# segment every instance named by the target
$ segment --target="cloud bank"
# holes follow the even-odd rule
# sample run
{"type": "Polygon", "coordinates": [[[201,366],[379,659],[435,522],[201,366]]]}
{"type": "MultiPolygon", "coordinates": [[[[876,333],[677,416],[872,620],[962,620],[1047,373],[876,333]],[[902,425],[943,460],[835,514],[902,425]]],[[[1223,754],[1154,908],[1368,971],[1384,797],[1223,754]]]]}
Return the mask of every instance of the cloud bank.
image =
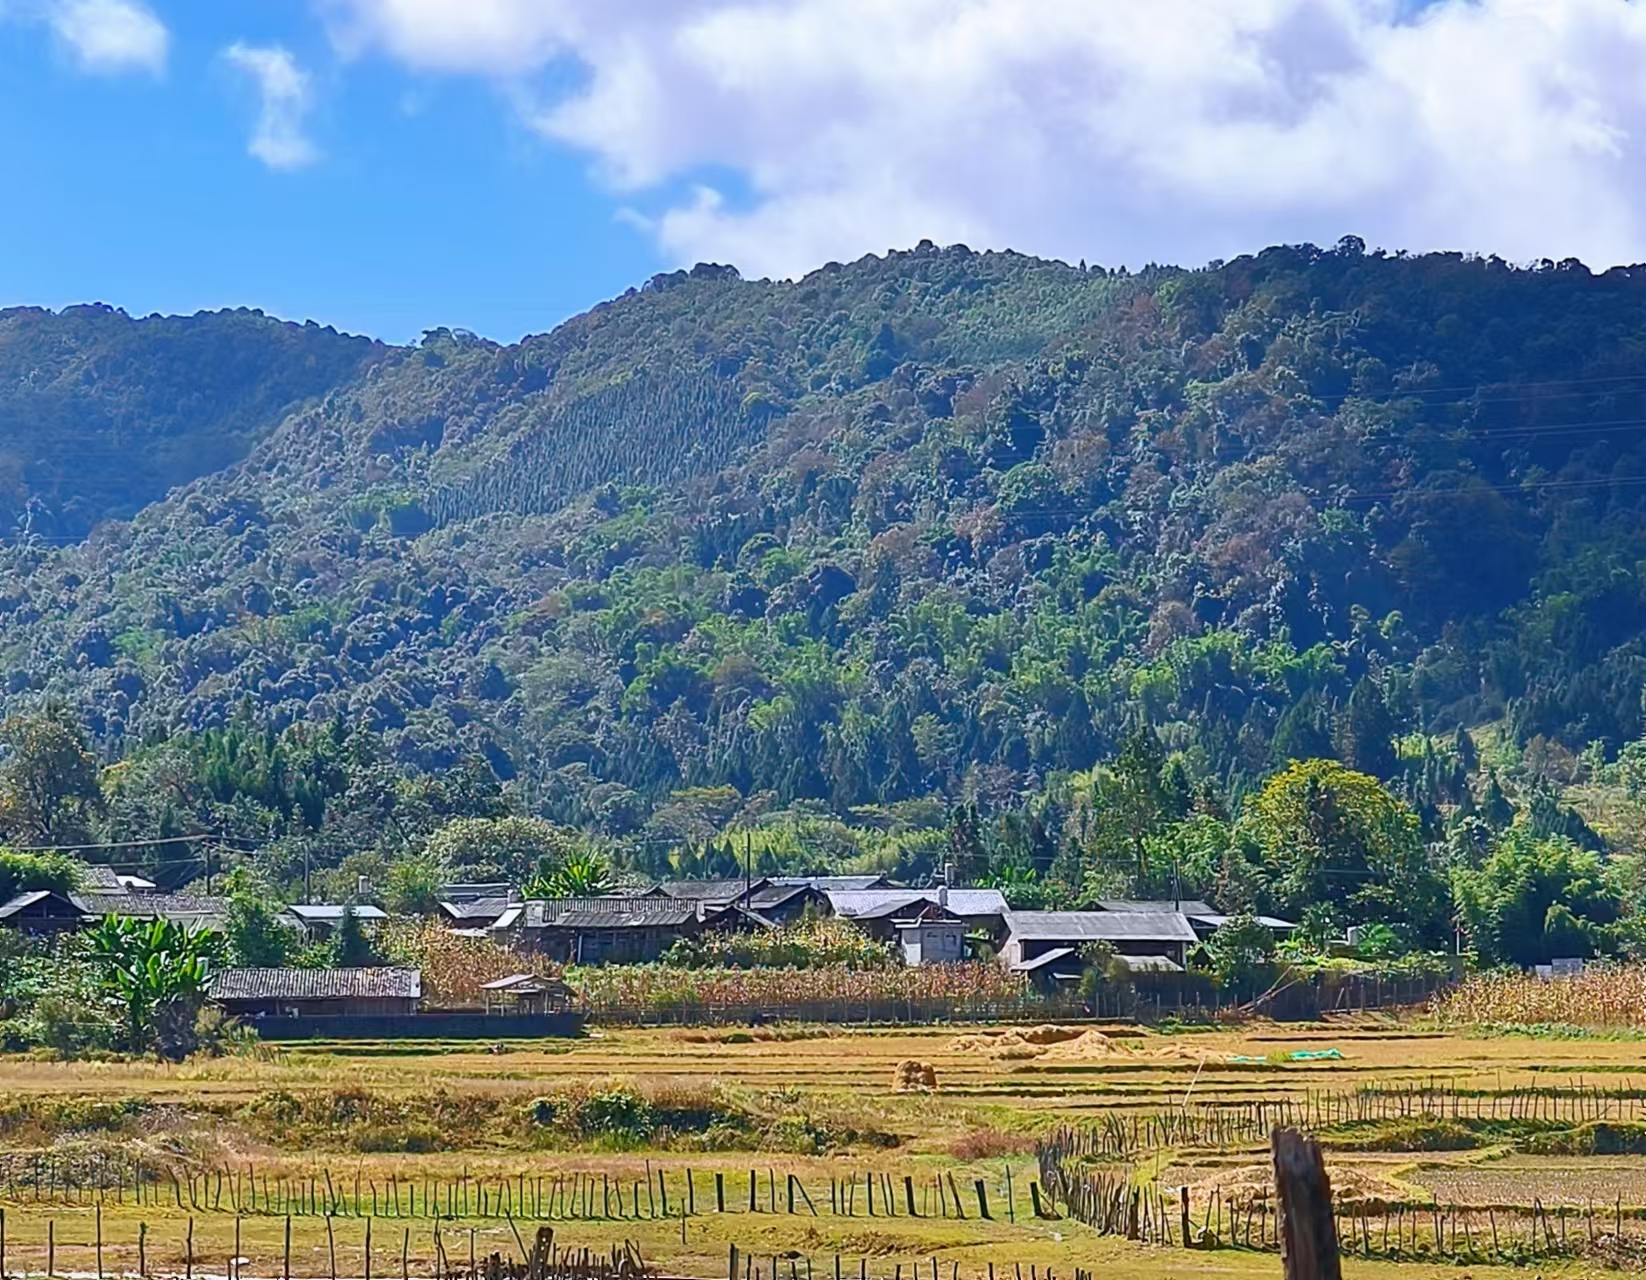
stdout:
{"type": "Polygon", "coordinates": [[[605,181],[650,212],[647,224],[673,258],[735,261],[747,271],[780,275],[927,237],[1108,262],[1203,261],[1279,241],[1330,241],[1349,231],[1388,246],[1482,250],[1520,259],[1577,255],[1597,266],[1646,258],[1646,8],[1636,0],[1437,0],[1414,10],[1410,0],[323,0],[335,43],[348,57],[378,54],[419,70],[490,77],[508,85],[528,121],[546,137],[587,151],[605,181]],[[577,87],[554,97],[543,85],[569,81],[577,87]]]}
{"type": "Polygon", "coordinates": [[[254,46],[237,42],[223,52],[227,61],[252,81],[258,92],[259,110],[248,148],[250,154],[274,170],[292,170],[306,166],[320,158],[318,149],[305,133],[305,122],[312,105],[312,83],[290,52],[281,46],[254,46]]]}

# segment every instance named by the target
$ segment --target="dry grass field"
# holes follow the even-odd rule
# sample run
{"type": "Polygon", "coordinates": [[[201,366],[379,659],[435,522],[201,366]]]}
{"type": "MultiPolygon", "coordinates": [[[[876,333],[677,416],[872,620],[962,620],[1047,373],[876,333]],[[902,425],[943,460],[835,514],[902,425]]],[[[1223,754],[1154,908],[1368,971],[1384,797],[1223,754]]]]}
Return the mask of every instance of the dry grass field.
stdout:
{"type": "MultiPolygon", "coordinates": [[[[1349,1198],[1419,1219],[1419,1206],[1459,1206],[1452,1243],[1477,1245],[1488,1229],[1536,1244],[1566,1235],[1565,1257],[1528,1257],[1537,1274],[1599,1270],[1633,1258],[1636,1240],[1611,1241],[1618,1222],[1646,1248],[1646,1155],[1592,1150],[1594,1126],[1579,1121],[1605,1112],[1601,1146],[1632,1143],[1646,1085],[1646,1058],[1636,1040],[1462,1037],[1385,1019],[1304,1027],[1268,1025],[1169,1036],[1113,1027],[1045,1035],[948,1029],[890,1031],[792,1028],[597,1032],[578,1042],[503,1046],[379,1045],[267,1048],[246,1056],[187,1063],[58,1063],[0,1057],[0,1206],[6,1210],[5,1270],[94,1275],[100,1209],[104,1273],[136,1272],[138,1232],[150,1274],[229,1275],[235,1255],[245,1276],[281,1276],[290,1209],[294,1276],[364,1276],[368,1218],[374,1275],[431,1275],[439,1259],[464,1268],[471,1248],[518,1255],[541,1221],[553,1226],[557,1244],[603,1250],[626,1238],[673,1275],[724,1276],[730,1244],[755,1258],[761,1280],[832,1276],[834,1265],[881,1280],[930,1275],[1009,1278],[1116,1266],[1137,1277],[1278,1275],[1274,1253],[1231,1247],[1188,1250],[1103,1236],[1065,1214],[1034,1216],[1035,1141],[1060,1127],[1289,1098],[1301,1104],[1375,1085],[1394,1098],[1437,1089],[1461,1117],[1444,1125],[1350,1119],[1326,1130],[1333,1176],[1349,1198]],[[897,1066],[912,1060],[935,1068],[936,1090],[895,1093],[897,1066]],[[981,1179],[992,1217],[981,1219],[972,1186],[981,1179]],[[788,1212],[790,1175],[802,1190],[788,1212]],[[716,1211],[716,1174],[727,1206],[716,1211]]],[[[1263,1174],[1259,1140],[1129,1154],[1123,1173],[1139,1185],[1190,1186],[1197,1226],[1204,1206],[1236,1206],[1263,1174]]],[[[1349,1274],[1455,1274],[1453,1258],[1398,1262],[1350,1258],[1349,1274]]],[[[1498,1268],[1481,1247],[1469,1271],[1498,1268]]]]}

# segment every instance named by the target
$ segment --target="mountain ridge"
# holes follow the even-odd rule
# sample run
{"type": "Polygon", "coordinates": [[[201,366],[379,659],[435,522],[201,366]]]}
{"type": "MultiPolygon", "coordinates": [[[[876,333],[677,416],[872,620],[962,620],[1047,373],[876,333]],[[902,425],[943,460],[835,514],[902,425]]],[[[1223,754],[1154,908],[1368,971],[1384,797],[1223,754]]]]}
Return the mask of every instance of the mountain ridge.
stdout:
{"type": "MultiPolygon", "coordinates": [[[[723,267],[675,273],[513,346],[434,329],[417,348],[383,347],[251,440],[244,455],[73,547],[12,542],[0,550],[0,673],[11,710],[60,699],[84,719],[109,759],[240,721],[279,733],[340,718],[378,737],[399,769],[436,773],[481,758],[535,810],[621,839],[651,832],[677,792],[714,787],[842,813],[929,800],[1006,806],[1108,758],[1137,723],[1153,728],[1193,780],[1230,800],[1303,745],[1326,754],[1354,689],[1369,681],[1404,732],[1502,723],[1514,739],[1613,753],[1642,733],[1646,448],[1646,283],[1632,267],[1595,276],[1568,262],[1525,269],[1460,255],[1380,256],[1349,239],[1333,250],[1291,245],[1204,269],[1119,273],[935,246],[824,268],[796,282],[743,281],[723,267]]],[[[1418,807],[1441,802],[1436,782],[1401,775],[1418,807]]]]}

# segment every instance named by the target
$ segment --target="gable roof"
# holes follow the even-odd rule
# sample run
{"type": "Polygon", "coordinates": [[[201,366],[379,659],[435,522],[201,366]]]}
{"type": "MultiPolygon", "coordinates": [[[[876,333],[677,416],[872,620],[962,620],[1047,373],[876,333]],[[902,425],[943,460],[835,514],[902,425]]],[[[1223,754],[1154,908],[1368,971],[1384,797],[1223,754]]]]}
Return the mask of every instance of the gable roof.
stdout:
{"type": "Polygon", "coordinates": [[[420,970],[401,968],[307,969],[278,968],[223,969],[212,977],[210,987],[211,996],[218,1000],[304,1000],[382,998],[417,999],[422,995],[420,970]]]}
{"type": "MultiPolygon", "coordinates": [[[[872,919],[906,913],[918,903],[937,903],[940,889],[883,888],[867,890],[830,890],[827,895],[836,914],[845,918],[872,919]]],[[[1008,909],[1002,893],[996,889],[957,889],[948,890],[948,910],[961,917],[1004,916],[1008,909]]]]}
{"type": "Polygon", "coordinates": [[[934,902],[927,902],[910,916],[894,918],[894,926],[901,928],[925,924],[964,924],[963,919],[951,911],[934,902]]]}
{"type": "Polygon", "coordinates": [[[42,889],[19,893],[0,906],[0,921],[19,916],[28,909],[43,903],[54,902],[69,910],[63,914],[74,913],[85,914],[84,910],[73,898],[54,891],[42,889]]]}
{"type": "Polygon", "coordinates": [[[1011,936],[1022,940],[1063,942],[1091,941],[1197,942],[1198,937],[1186,917],[1175,913],[1113,912],[1025,912],[1009,912],[1007,921],[1011,936]]]}

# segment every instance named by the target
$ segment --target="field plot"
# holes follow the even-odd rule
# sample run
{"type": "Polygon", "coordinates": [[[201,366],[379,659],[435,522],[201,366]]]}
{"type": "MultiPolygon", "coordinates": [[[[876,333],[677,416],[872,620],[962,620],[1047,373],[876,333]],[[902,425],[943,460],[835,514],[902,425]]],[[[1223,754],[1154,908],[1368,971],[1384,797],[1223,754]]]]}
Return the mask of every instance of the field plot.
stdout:
{"type": "Polygon", "coordinates": [[[1136,1028],[627,1030],[556,1044],[302,1046],[174,1066],[0,1059],[0,1206],[6,1210],[5,1272],[99,1274],[124,1272],[161,1275],[358,1276],[370,1275],[431,1277],[492,1253],[521,1258],[548,1227],[558,1249],[605,1251],[625,1240],[672,1275],[725,1276],[733,1245],[751,1278],[848,1278],[984,1280],[1123,1264],[1128,1275],[1276,1274],[1264,1155],[1268,1125],[1287,1116],[1321,1134],[1339,1190],[1350,1269],[1434,1274],[1436,1266],[1602,1268],[1646,1249],[1646,1065],[1631,1041],[1450,1036],[1390,1021],[1370,1023],[1153,1035],[1136,1028]],[[897,1091],[931,1067],[937,1087],[897,1091]]]}

